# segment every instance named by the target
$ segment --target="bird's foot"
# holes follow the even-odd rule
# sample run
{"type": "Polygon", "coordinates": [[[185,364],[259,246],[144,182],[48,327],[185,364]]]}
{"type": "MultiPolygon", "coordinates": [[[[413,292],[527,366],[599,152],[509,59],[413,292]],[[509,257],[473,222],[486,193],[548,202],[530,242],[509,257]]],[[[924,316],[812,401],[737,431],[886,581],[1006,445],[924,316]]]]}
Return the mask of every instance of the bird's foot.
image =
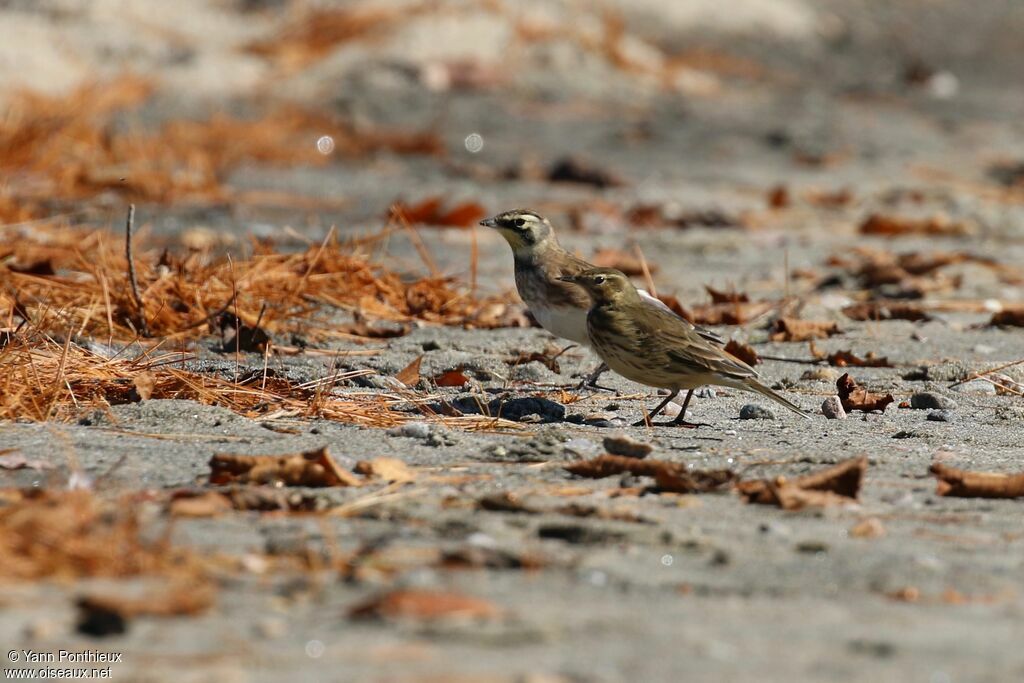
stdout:
{"type": "Polygon", "coordinates": [[[712,425],[707,423],[691,422],[683,420],[685,421],[672,421],[666,425],[676,427],[687,429],[696,429],[702,427],[711,427],[712,425]]]}
{"type": "Polygon", "coordinates": [[[677,427],[685,429],[696,429],[700,427],[711,427],[712,425],[705,423],[696,423],[685,421],[676,421],[654,422],[648,419],[641,419],[631,425],[637,427],[653,427],[657,426],[672,427],[677,427]]]}
{"type": "Polygon", "coordinates": [[[615,389],[598,384],[596,379],[592,380],[590,378],[586,378],[574,387],[577,392],[589,389],[600,391],[604,391],[614,393],[618,393],[615,389]]]}

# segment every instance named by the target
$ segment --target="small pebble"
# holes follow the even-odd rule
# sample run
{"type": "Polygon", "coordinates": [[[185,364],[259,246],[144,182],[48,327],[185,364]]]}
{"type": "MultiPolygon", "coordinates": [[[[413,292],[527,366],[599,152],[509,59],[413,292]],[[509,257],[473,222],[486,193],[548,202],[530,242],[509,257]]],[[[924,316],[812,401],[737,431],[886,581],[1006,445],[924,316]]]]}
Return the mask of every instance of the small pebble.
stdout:
{"type": "Polygon", "coordinates": [[[645,457],[654,449],[650,444],[639,441],[624,434],[614,434],[604,437],[603,441],[603,445],[606,451],[610,454],[641,459],[645,457]]]}
{"type": "Polygon", "coordinates": [[[774,535],[784,537],[789,537],[792,533],[791,529],[783,524],[773,521],[761,523],[758,528],[761,533],[774,535]]]}
{"type": "Polygon", "coordinates": [[[823,401],[821,408],[822,413],[829,419],[845,419],[847,415],[839,397],[834,395],[827,398],[823,401]]]}
{"type": "Polygon", "coordinates": [[[934,409],[946,411],[957,409],[957,403],[951,399],[939,394],[930,392],[920,392],[912,395],[910,402],[911,408],[918,409],[934,409]]]}
{"type": "Polygon", "coordinates": [[[667,418],[673,418],[677,416],[682,409],[681,405],[673,401],[667,404],[664,408],[661,414],[667,418]]]}
{"type": "Polygon", "coordinates": [[[957,391],[963,393],[970,393],[988,395],[992,396],[996,395],[996,387],[991,383],[982,379],[977,379],[952,388],[957,391]]]}
{"type": "Polygon", "coordinates": [[[598,455],[600,450],[599,446],[594,442],[588,439],[580,438],[574,438],[566,442],[563,447],[566,452],[578,457],[585,458],[592,457],[598,455]]]}
{"type": "Polygon", "coordinates": [[[276,639],[284,636],[287,632],[287,625],[283,620],[270,617],[258,621],[254,626],[254,630],[257,636],[264,639],[276,639]]]}
{"type": "Polygon", "coordinates": [[[878,538],[884,536],[886,532],[885,528],[880,519],[876,517],[869,517],[851,527],[848,532],[849,536],[855,538],[863,538],[867,539],[874,538],[878,538]]]}
{"type": "Polygon", "coordinates": [[[823,367],[805,371],[801,377],[804,380],[815,380],[834,381],[840,376],[836,371],[828,367],[823,367]]]}
{"type": "Polygon", "coordinates": [[[949,422],[953,420],[953,413],[948,410],[935,410],[928,413],[926,419],[930,421],[949,422]]]}
{"type": "Polygon", "coordinates": [[[713,399],[717,397],[717,393],[715,389],[709,386],[705,386],[698,389],[694,392],[694,397],[704,399],[713,399]]]}
{"type": "Polygon", "coordinates": [[[795,550],[798,552],[803,553],[814,554],[827,552],[829,548],[828,544],[824,542],[815,540],[807,540],[796,543],[795,550]]]}
{"type": "Polygon", "coordinates": [[[766,408],[755,404],[745,404],[740,410],[739,415],[740,419],[747,420],[753,419],[774,420],[775,418],[774,414],[766,408]]]}
{"type": "Polygon", "coordinates": [[[431,433],[431,426],[423,422],[409,422],[394,428],[388,429],[386,433],[391,436],[403,436],[413,438],[426,439],[431,433]]]}

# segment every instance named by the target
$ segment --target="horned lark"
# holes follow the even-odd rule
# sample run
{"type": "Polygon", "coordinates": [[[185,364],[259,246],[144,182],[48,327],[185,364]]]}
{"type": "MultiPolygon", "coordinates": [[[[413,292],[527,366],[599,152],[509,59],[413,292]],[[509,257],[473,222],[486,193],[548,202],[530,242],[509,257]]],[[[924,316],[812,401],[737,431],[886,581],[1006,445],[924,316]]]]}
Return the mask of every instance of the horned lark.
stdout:
{"type": "Polygon", "coordinates": [[[647,424],[684,388],[688,391],[679,414],[671,425],[696,426],[685,422],[685,413],[695,388],[705,385],[717,385],[762,394],[805,418],[811,417],[796,405],[759,382],[755,370],[699,334],[677,316],[646,304],[628,278],[617,269],[595,268],[578,274],[560,277],[562,281],[580,285],[593,301],[587,316],[587,328],[592,348],[612,370],[633,381],[646,385],[670,390],[671,394],[635,426],[647,424]]]}
{"type": "MultiPolygon", "coordinates": [[[[539,324],[550,333],[585,346],[591,345],[587,330],[587,313],[590,307],[590,298],[582,288],[561,279],[565,276],[575,276],[595,267],[568,252],[559,244],[551,224],[547,219],[529,210],[512,210],[481,221],[481,225],[497,229],[510,245],[514,256],[515,280],[518,292],[539,324]]],[[[712,332],[694,326],[674,314],[664,303],[642,290],[636,290],[639,306],[662,310],[663,314],[674,319],[692,334],[718,344],[724,341],[712,332]]],[[[609,367],[603,363],[580,384],[598,388],[597,379],[609,367]]]]}

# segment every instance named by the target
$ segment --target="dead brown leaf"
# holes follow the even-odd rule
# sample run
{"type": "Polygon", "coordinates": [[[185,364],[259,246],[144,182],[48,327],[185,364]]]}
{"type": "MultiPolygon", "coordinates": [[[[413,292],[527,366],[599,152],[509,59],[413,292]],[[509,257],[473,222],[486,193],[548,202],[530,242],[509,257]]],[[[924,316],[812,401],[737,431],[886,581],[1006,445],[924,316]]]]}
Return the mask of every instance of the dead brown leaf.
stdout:
{"type": "Polygon", "coordinates": [[[16,452],[16,449],[0,449],[0,469],[7,470],[18,470],[25,469],[38,471],[51,470],[55,468],[54,464],[48,461],[40,459],[31,459],[21,454],[16,452]]]}
{"type": "Polygon", "coordinates": [[[867,467],[867,457],[851,458],[829,468],[790,480],[780,476],[772,479],[740,481],[736,486],[738,492],[749,503],[776,505],[788,510],[794,510],[809,507],[821,507],[839,504],[848,504],[857,500],[862,481],[867,467]]]}
{"type": "Polygon", "coordinates": [[[560,366],[557,360],[559,353],[537,352],[520,352],[519,355],[505,360],[506,363],[512,366],[517,366],[532,362],[539,362],[555,374],[561,374],[560,366]]]}
{"type": "Polygon", "coordinates": [[[792,198],[787,186],[781,184],[774,187],[768,192],[767,199],[768,206],[773,209],[781,209],[789,207],[792,203],[792,198]]]}
{"type": "Polygon", "coordinates": [[[853,538],[871,539],[883,537],[886,533],[886,529],[881,520],[876,517],[869,517],[859,522],[848,530],[848,535],[853,538]]]}
{"type": "Polygon", "coordinates": [[[619,176],[590,162],[574,157],[564,157],[555,161],[550,167],[547,173],[547,179],[552,182],[560,182],[590,185],[600,189],[625,185],[625,181],[619,176]]]}
{"type": "Polygon", "coordinates": [[[226,496],[218,492],[209,491],[194,495],[190,492],[173,496],[169,505],[169,513],[175,517],[191,517],[201,518],[218,516],[233,509],[232,501],[226,496]]]}
{"type": "Polygon", "coordinates": [[[846,206],[853,200],[853,194],[849,189],[843,188],[835,191],[812,190],[805,193],[804,198],[809,204],[823,208],[836,209],[846,206]]]}
{"type": "Polygon", "coordinates": [[[359,461],[354,468],[355,472],[359,474],[391,483],[413,481],[417,475],[405,462],[397,458],[385,457],[380,457],[369,461],[359,461]]]}
{"type": "Polygon", "coordinates": [[[726,352],[734,356],[752,367],[762,362],[760,357],[755,349],[750,345],[730,339],[724,348],[726,352]]]}
{"type": "Polygon", "coordinates": [[[415,387],[421,379],[420,370],[424,356],[421,354],[408,365],[397,373],[394,377],[408,387],[415,387]]]}
{"type": "Polygon", "coordinates": [[[442,197],[433,196],[412,205],[407,205],[401,202],[396,202],[392,207],[392,211],[403,218],[411,224],[418,224],[434,226],[468,228],[477,224],[486,214],[486,209],[478,203],[472,202],[465,202],[454,206],[449,209],[444,209],[442,197]]]}
{"type": "Polygon", "coordinates": [[[895,400],[891,394],[884,395],[870,392],[865,388],[861,386],[846,372],[837,381],[837,392],[843,407],[848,413],[855,410],[865,412],[879,411],[884,412],[887,406],[895,400]]]}
{"type": "Polygon", "coordinates": [[[377,36],[396,27],[403,18],[421,13],[426,7],[412,4],[397,8],[355,7],[317,7],[288,23],[272,36],[254,41],[245,46],[247,52],[272,61],[280,68],[287,72],[303,68],[324,58],[340,44],[377,36]]]}
{"type": "Polygon", "coordinates": [[[736,474],[730,470],[689,470],[685,464],[653,459],[643,459],[605,454],[589,460],[576,461],[565,466],[566,470],[575,475],[588,478],[603,478],[629,472],[637,476],[646,476],[655,478],[657,488],[667,492],[690,493],[715,491],[734,480],[736,474]]]}
{"type": "Polygon", "coordinates": [[[879,300],[858,303],[847,306],[842,309],[843,314],[853,320],[864,321],[875,321],[897,319],[912,321],[920,321],[931,320],[930,316],[921,304],[908,302],[879,300]]]}
{"type": "Polygon", "coordinates": [[[244,483],[249,484],[320,487],[339,486],[360,486],[363,482],[352,473],[337,465],[330,456],[326,447],[307,452],[277,456],[259,456],[228,454],[216,454],[211,457],[209,481],[213,484],[244,483]]]}
{"type": "Polygon", "coordinates": [[[440,387],[462,387],[471,380],[459,369],[454,369],[442,373],[434,377],[433,382],[440,387]]]}
{"type": "MultiPolygon", "coordinates": [[[[643,262],[638,258],[636,254],[617,249],[605,248],[597,251],[591,259],[592,264],[599,267],[614,268],[630,276],[644,276],[643,262]]],[[[648,264],[649,272],[653,273],[657,271],[657,266],[653,264],[648,264]]]]}
{"type": "Polygon", "coordinates": [[[989,324],[992,326],[1005,326],[1024,327],[1024,306],[1012,307],[1006,308],[993,314],[989,324]]]}
{"type": "Polygon", "coordinates": [[[810,321],[781,317],[774,322],[770,337],[772,341],[797,342],[807,341],[815,339],[824,339],[841,333],[837,323],[830,321],[810,321]]]}
{"type": "Polygon", "coordinates": [[[133,383],[138,400],[148,400],[152,397],[156,384],[156,378],[152,373],[146,372],[142,372],[133,378],[133,383]]]}
{"type": "Polygon", "coordinates": [[[917,219],[879,214],[872,214],[860,225],[860,233],[866,235],[898,236],[903,235],[960,236],[971,234],[972,230],[966,224],[953,221],[947,216],[935,216],[924,219],[917,219]]]}
{"type": "Polygon", "coordinates": [[[954,468],[940,463],[933,463],[930,470],[938,479],[937,494],[941,496],[991,498],[1015,498],[1024,497],[1024,472],[1011,474],[971,471],[954,468]]]}
{"type": "Polygon", "coordinates": [[[398,589],[372,598],[352,608],[349,612],[349,617],[353,619],[382,619],[386,620],[430,622],[453,620],[492,621],[503,616],[504,610],[493,603],[482,599],[457,593],[414,589],[398,589]]]}
{"type": "Polygon", "coordinates": [[[848,350],[841,350],[826,356],[830,366],[839,367],[853,366],[858,367],[892,367],[887,358],[888,357],[878,357],[873,352],[869,352],[862,358],[848,350]]]}
{"type": "Polygon", "coordinates": [[[119,595],[91,595],[80,597],[76,603],[84,618],[96,618],[98,613],[105,615],[116,615],[125,620],[141,616],[156,617],[193,616],[207,611],[215,603],[215,591],[212,585],[207,583],[197,584],[173,584],[157,592],[136,598],[119,595]]]}
{"type": "Polygon", "coordinates": [[[691,310],[681,309],[690,316],[688,319],[695,324],[704,326],[727,325],[742,325],[768,312],[773,308],[773,304],[769,302],[734,302],[732,303],[717,303],[695,306],[691,310]]]}
{"type": "Polygon", "coordinates": [[[733,304],[750,302],[749,296],[745,293],[730,291],[728,292],[715,289],[705,284],[705,289],[710,296],[713,304],[721,304],[726,303],[733,304]]]}
{"type": "Polygon", "coordinates": [[[478,499],[477,504],[480,509],[498,512],[509,512],[516,513],[535,514],[540,511],[526,504],[519,495],[508,491],[488,494],[478,499]]]}
{"type": "Polygon", "coordinates": [[[147,537],[139,513],[138,499],[128,497],[106,501],[86,490],[60,491],[34,490],[30,491],[10,490],[11,494],[0,509],[0,578],[6,581],[38,580],[47,578],[72,579],[91,577],[124,577],[146,575],[186,578],[199,577],[203,571],[198,559],[190,550],[173,547],[166,538],[147,537]]]}

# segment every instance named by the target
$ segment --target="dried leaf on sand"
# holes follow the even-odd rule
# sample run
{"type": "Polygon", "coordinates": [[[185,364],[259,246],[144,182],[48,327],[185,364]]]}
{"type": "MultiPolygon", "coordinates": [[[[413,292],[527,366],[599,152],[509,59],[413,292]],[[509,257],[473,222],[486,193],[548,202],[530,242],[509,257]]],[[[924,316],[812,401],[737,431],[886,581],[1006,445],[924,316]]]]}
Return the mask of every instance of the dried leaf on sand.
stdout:
{"type": "Polygon", "coordinates": [[[960,236],[971,234],[972,230],[966,224],[954,221],[946,216],[939,215],[921,219],[911,218],[882,214],[872,214],[860,225],[860,233],[866,235],[898,236],[907,235],[960,236]]]}
{"type": "Polygon", "coordinates": [[[770,337],[772,341],[793,342],[799,342],[817,339],[824,339],[841,333],[837,323],[830,321],[810,321],[784,317],[775,320],[770,337]]]}
{"type": "Polygon", "coordinates": [[[88,491],[80,490],[62,492],[35,490],[16,493],[8,503],[0,507],[0,579],[11,581],[49,578],[70,579],[89,577],[109,577],[116,578],[144,575],[158,575],[170,577],[195,577],[203,572],[198,558],[189,551],[172,546],[167,539],[145,535],[137,504],[133,499],[105,500],[88,491]]]}
{"type": "Polygon", "coordinates": [[[420,370],[424,356],[420,355],[404,368],[394,375],[396,379],[409,387],[413,387],[417,385],[421,379],[420,370]]]}
{"type": "Polygon", "coordinates": [[[849,374],[845,373],[837,381],[837,391],[844,409],[848,412],[855,410],[865,412],[879,411],[884,412],[887,406],[895,400],[891,394],[884,394],[873,393],[858,384],[849,374]]]}
{"type": "Polygon", "coordinates": [[[255,456],[235,454],[216,454],[211,457],[209,481],[213,484],[244,483],[248,484],[321,487],[344,486],[360,486],[363,482],[352,473],[337,465],[330,456],[326,447],[307,452],[277,456],[255,456]]]}
{"type": "Polygon", "coordinates": [[[795,510],[807,507],[821,507],[840,504],[849,504],[857,500],[867,465],[867,460],[864,456],[847,460],[829,468],[790,480],[781,476],[770,479],[741,481],[735,488],[748,503],[775,505],[788,510],[795,510]]]}
{"type": "Polygon", "coordinates": [[[589,460],[576,461],[565,466],[566,470],[575,475],[588,478],[603,478],[625,473],[654,478],[658,489],[669,492],[688,493],[706,492],[718,490],[735,479],[735,474],[730,470],[691,470],[684,464],[652,459],[643,459],[605,454],[589,460]]]}
{"type": "Polygon", "coordinates": [[[941,496],[987,498],[1015,498],[1024,497],[1024,472],[1011,474],[962,470],[939,463],[933,463],[930,470],[938,479],[937,493],[941,496]]]}
{"type": "Polygon", "coordinates": [[[160,591],[138,597],[108,594],[87,595],[78,599],[77,605],[82,614],[81,618],[96,618],[102,615],[116,615],[124,620],[142,616],[159,617],[187,616],[200,614],[212,607],[215,601],[215,592],[211,584],[180,583],[170,585],[160,591]]]}
{"type": "Polygon", "coordinates": [[[355,619],[378,619],[404,621],[432,622],[453,620],[490,621],[503,617],[504,610],[493,603],[483,599],[457,593],[415,589],[397,589],[372,598],[350,609],[349,617],[355,619]]]}
{"type": "Polygon", "coordinates": [[[434,383],[440,387],[462,387],[470,381],[468,377],[460,370],[456,369],[441,373],[433,378],[434,383]]]}
{"type": "Polygon", "coordinates": [[[1024,306],[1019,307],[1013,307],[1004,309],[993,314],[989,324],[992,326],[1003,326],[1024,327],[1024,306]]]}
{"type": "MultiPolygon", "coordinates": [[[[591,263],[596,266],[616,269],[630,276],[640,276],[645,275],[644,264],[637,255],[620,249],[604,248],[595,252],[591,259],[591,263]]],[[[657,266],[653,264],[647,264],[647,272],[652,273],[657,271],[657,266]]]]}
{"type": "Polygon", "coordinates": [[[713,304],[730,303],[746,303],[750,302],[750,298],[746,293],[731,291],[717,290],[705,284],[705,289],[710,296],[713,304]]]}
{"type": "Polygon", "coordinates": [[[394,213],[411,224],[466,228],[476,225],[486,214],[486,209],[480,204],[473,202],[464,202],[447,209],[444,208],[442,197],[434,196],[415,204],[409,205],[399,202],[395,203],[391,209],[394,213]]]}
{"type": "Polygon", "coordinates": [[[842,309],[843,314],[853,320],[862,321],[874,321],[898,319],[913,321],[921,321],[930,320],[931,317],[921,304],[909,302],[877,300],[877,301],[861,302],[847,306],[842,309]]]}
{"type": "Polygon", "coordinates": [[[381,457],[368,461],[359,461],[353,470],[359,474],[375,479],[379,479],[391,483],[412,481],[417,477],[416,472],[403,461],[396,458],[386,457],[381,457]]]}
{"type": "Polygon", "coordinates": [[[724,348],[726,352],[738,358],[750,366],[754,366],[762,362],[760,357],[755,349],[750,345],[731,339],[724,348]]]}
{"type": "Polygon", "coordinates": [[[547,173],[547,180],[555,182],[575,183],[589,185],[600,189],[625,185],[623,178],[617,174],[582,159],[573,157],[566,157],[558,160],[553,163],[547,173]]]}
{"type": "Polygon", "coordinates": [[[858,356],[849,350],[840,350],[827,356],[828,363],[832,366],[837,367],[844,367],[848,366],[861,367],[892,367],[887,357],[878,357],[873,352],[869,352],[863,357],[858,356]]]}

